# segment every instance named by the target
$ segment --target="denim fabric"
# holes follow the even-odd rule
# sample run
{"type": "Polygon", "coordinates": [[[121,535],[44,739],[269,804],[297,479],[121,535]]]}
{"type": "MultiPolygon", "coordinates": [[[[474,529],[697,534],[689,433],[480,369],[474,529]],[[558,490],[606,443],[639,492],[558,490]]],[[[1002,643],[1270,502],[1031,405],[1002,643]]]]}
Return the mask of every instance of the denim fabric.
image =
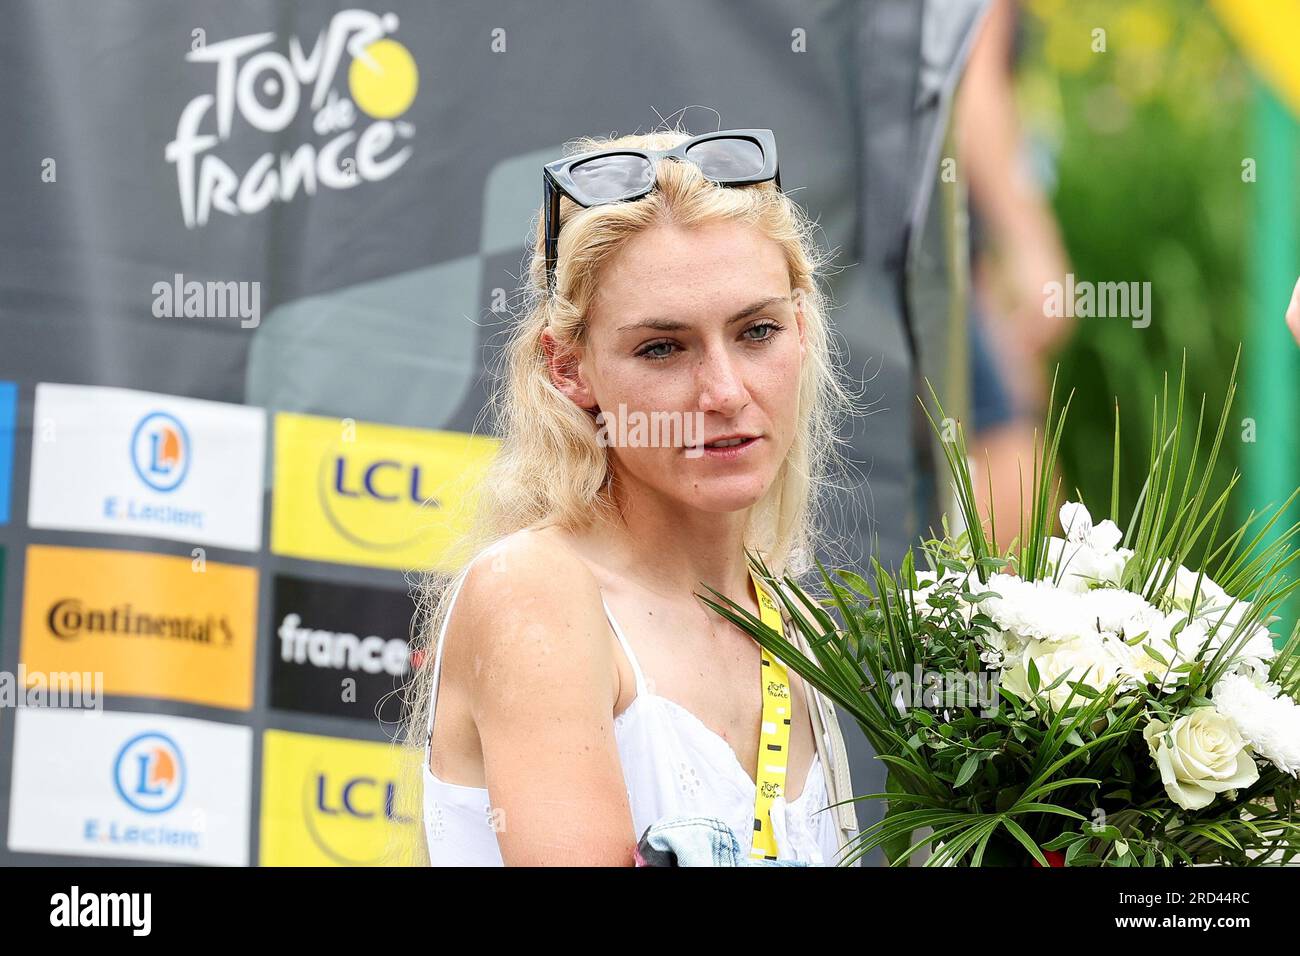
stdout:
{"type": "Polygon", "coordinates": [[[987,320],[973,303],[968,323],[971,405],[974,430],[978,432],[1007,424],[1016,418],[1016,410],[1012,396],[1005,382],[994,352],[994,345],[985,324],[987,320]]]}
{"type": "Polygon", "coordinates": [[[637,846],[637,866],[809,866],[808,862],[789,860],[766,860],[750,858],[743,850],[733,831],[719,818],[708,816],[681,816],[665,818],[647,827],[637,846]]]}

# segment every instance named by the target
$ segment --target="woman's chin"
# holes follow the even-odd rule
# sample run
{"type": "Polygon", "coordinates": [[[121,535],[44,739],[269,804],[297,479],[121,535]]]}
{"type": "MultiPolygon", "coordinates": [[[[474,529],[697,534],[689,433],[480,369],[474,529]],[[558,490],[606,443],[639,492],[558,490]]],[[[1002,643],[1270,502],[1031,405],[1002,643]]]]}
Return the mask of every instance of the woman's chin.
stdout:
{"type": "Polygon", "coordinates": [[[699,483],[692,489],[683,502],[686,506],[710,513],[732,513],[748,509],[760,501],[768,488],[769,482],[731,480],[712,483],[699,483]]]}

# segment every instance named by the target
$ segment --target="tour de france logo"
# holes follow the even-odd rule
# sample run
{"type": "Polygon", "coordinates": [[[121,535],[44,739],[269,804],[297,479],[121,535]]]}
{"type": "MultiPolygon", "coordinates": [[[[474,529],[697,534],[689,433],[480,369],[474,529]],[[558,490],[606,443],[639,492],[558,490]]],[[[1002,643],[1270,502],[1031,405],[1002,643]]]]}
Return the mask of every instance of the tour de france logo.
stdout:
{"type": "MultiPolygon", "coordinates": [[[[401,118],[414,102],[419,86],[418,66],[408,48],[392,36],[400,25],[396,14],[352,9],[337,12],[312,41],[291,34],[282,45],[274,31],[209,41],[205,30],[195,28],[186,62],[199,65],[212,85],[181,109],[174,139],[165,146],[164,158],[175,166],[183,222],[189,230],[207,225],[214,210],[230,216],[253,215],[275,202],[289,202],[299,195],[313,196],[320,188],[341,190],[389,178],[410,160],[415,127],[401,118]],[[261,135],[272,148],[260,154],[247,168],[234,169],[221,148],[234,137],[242,143],[261,135]],[[283,132],[303,114],[310,115],[310,137],[297,143],[283,132]]],[[[237,150],[241,157],[251,152],[245,147],[237,150]]]]}
{"type": "Polygon", "coordinates": [[[151,412],[140,420],[133,431],[130,448],[133,467],[140,480],[155,491],[171,492],[181,485],[189,470],[191,459],[191,445],[188,433],[178,418],[165,412],[151,412]]]}
{"type": "Polygon", "coordinates": [[[129,739],[118,752],[114,765],[114,782],[118,795],[131,807],[145,813],[162,813],[174,807],[181,798],[185,787],[185,767],[180,748],[166,735],[156,732],[146,732],[129,739]]]}

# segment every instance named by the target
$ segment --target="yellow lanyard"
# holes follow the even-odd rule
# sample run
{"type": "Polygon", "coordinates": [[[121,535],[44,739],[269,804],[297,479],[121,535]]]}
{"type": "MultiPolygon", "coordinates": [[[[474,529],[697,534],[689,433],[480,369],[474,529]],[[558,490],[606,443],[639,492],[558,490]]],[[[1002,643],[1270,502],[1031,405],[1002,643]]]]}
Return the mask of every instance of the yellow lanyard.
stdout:
{"type": "MultiPolygon", "coordinates": [[[[757,767],[753,843],[750,857],[758,859],[777,859],[778,850],[771,820],[770,809],[775,799],[784,794],[791,720],[790,688],[787,668],[765,648],[761,648],[763,707],[757,767]]],[[[761,621],[783,636],[783,623],[778,607],[763,589],[751,570],[760,607],[761,621]]]]}

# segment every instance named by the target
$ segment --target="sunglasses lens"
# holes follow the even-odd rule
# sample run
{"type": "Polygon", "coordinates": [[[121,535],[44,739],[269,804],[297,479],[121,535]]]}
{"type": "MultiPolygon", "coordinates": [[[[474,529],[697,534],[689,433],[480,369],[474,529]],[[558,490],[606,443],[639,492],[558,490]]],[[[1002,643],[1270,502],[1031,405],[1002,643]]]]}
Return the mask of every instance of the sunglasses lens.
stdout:
{"type": "Polygon", "coordinates": [[[654,182],[654,171],[650,162],[644,157],[624,154],[611,156],[596,157],[571,168],[569,174],[578,188],[592,199],[600,201],[612,201],[648,188],[654,182]]]}
{"type": "Polygon", "coordinates": [[[729,139],[721,138],[701,142],[691,147],[687,153],[690,160],[697,165],[710,180],[724,181],[751,178],[758,175],[765,166],[762,148],[753,140],[736,138],[729,139]]]}

